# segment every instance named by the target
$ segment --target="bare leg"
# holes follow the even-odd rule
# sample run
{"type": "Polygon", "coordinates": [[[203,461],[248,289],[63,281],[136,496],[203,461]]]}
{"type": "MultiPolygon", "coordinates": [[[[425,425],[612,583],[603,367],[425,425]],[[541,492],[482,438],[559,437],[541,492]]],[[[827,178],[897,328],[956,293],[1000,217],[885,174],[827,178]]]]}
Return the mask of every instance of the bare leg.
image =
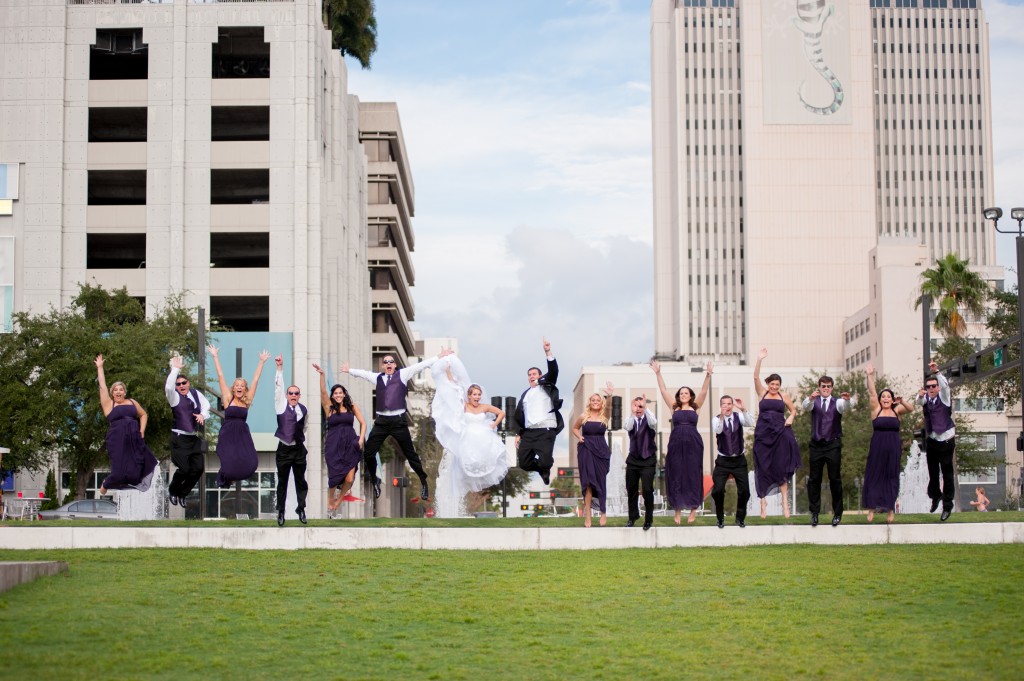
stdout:
{"type": "Polygon", "coordinates": [[[890,524],[894,521],[894,516],[895,514],[893,510],[890,510],[887,515],[886,521],[889,525],[890,524]]]}
{"type": "Polygon", "coordinates": [[[679,509],[675,509],[674,520],[674,521],[676,525],[680,525],[681,523],[681,510],[679,509]]]}
{"type": "Polygon", "coordinates": [[[688,524],[693,524],[695,521],[697,513],[697,509],[691,509],[687,520],[688,524]]]}
{"type": "Polygon", "coordinates": [[[588,486],[585,492],[584,503],[584,524],[587,528],[591,527],[592,522],[591,519],[592,489],[588,486]]]}
{"type": "Polygon", "coordinates": [[[867,513],[867,519],[868,523],[873,522],[874,516],[874,511],[870,509],[867,513]]]}
{"type": "Polygon", "coordinates": [[[354,482],[355,471],[354,469],[349,471],[343,483],[339,487],[339,505],[340,503],[340,499],[348,495],[350,492],[354,482]]]}
{"type": "Polygon", "coordinates": [[[763,519],[765,519],[767,515],[767,499],[762,497],[760,501],[761,508],[760,517],[763,519]]]}
{"type": "Polygon", "coordinates": [[[601,527],[605,526],[607,521],[606,513],[602,512],[601,514],[600,512],[599,523],[601,527]]]}
{"type": "Polygon", "coordinates": [[[790,517],[790,512],[788,492],[788,483],[782,483],[780,486],[780,492],[782,496],[782,502],[784,514],[785,519],[790,517]]]}

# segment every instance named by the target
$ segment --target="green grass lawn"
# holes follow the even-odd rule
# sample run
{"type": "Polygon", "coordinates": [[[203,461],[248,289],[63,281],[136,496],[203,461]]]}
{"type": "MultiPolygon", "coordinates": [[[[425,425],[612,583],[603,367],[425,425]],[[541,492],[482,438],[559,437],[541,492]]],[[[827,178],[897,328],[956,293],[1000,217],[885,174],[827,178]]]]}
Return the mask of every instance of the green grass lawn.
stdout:
{"type": "MultiPolygon", "coordinates": [[[[309,525],[319,527],[574,527],[583,527],[583,519],[569,515],[534,518],[459,518],[451,519],[429,518],[382,518],[345,520],[309,519],[309,525]]],[[[38,527],[110,526],[121,527],[128,525],[155,527],[276,527],[275,520],[238,520],[230,519],[214,521],[170,520],[123,522],[112,520],[79,520],[55,520],[39,521],[38,527]]],[[[947,523],[1024,522],[1024,511],[978,513],[980,512],[953,513],[947,523]]],[[[778,516],[762,520],[757,514],[747,517],[748,528],[760,525],[808,525],[811,517],[806,514],[796,515],[788,519],[778,516]]],[[[896,516],[896,524],[939,523],[939,513],[929,514],[901,514],[896,516]]],[[[866,517],[863,513],[845,512],[843,525],[867,524],[866,517]]],[[[697,518],[696,526],[715,526],[715,515],[711,513],[697,518]]],[[[665,516],[655,516],[655,526],[673,526],[672,514],[665,516]]],[[[626,523],[626,517],[608,517],[608,527],[623,527],[626,523]]],[[[828,527],[831,520],[831,511],[820,514],[822,526],[828,527]]],[[[885,525],[885,513],[876,514],[874,525],[885,525]]],[[[13,520],[0,524],[17,527],[25,526],[22,521],[13,520]]],[[[286,527],[302,527],[297,519],[287,520],[286,527]]],[[[731,514],[725,518],[728,526],[735,520],[731,514]]],[[[592,524],[597,528],[597,517],[592,524]]],[[[683,513],[683,526],[687,524],[683,513]]]]}
{"type": "Polygon", "coordinates": [[[0,658],[13,679],[169,678],[418,679],[891,679],[1024,678],[1024,659],[1020,654],[1020,614],[1024,609],[1024,551],[1019,545],[810,547],[806,546],[601,551],[487,552],[433,551],[235,551],[201,550],[0,551],[0,560],[65,560],[71,576],[46,578],[0,594],[0,658]]]}

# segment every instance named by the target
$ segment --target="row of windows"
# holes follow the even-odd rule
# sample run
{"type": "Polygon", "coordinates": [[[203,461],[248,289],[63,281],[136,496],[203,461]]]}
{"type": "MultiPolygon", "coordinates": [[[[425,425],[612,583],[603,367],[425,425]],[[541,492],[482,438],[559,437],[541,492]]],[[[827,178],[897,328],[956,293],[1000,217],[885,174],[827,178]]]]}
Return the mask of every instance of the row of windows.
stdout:
{"type": "MultiPolygon", "coordinates": [[[[729,102],[734,95],[738,106],[742,104],[742,95],[737,91],[720,91],[723,102],[729,102]]],[[[694,92],[692,99],[692,104],[709,104],[709,96],[706,92],[699,96],[694,92]]],[[[689,104],[691,101],[690,93],[686,93],[683,99],[684,103],[689,104]]],[[[710,104],[716,104],[716,93],[710,94],[710,104]]]]}
{"type": "MultiPolygon", "coordinates": [[[[956,18],[956,28],[978,28],[978,18],[969,18],[965,20],[961,17],[956,18]]],[[[931,28],[947,28],[947,22],[945,17],[936,18],[932,16],[931,21],[931,28]]],[[[897,18],[889,17],[888,24],[888,28],[904,28],[904,23],[902,17],[897,18]]],[[[906,23],[906,28],[922,28],[922,21],[920,17],[915,17],[911,26],[911,20],[908,16],[906,23]]],[[[873,17],[873,27],[877,28],[879,25],[879,16],[873,17]]],[[[928,29],[928,16],[923,20],[923,27],[928,29]]],[[[954,23],[951,17],[948,23],[948,28],[954,28],[954,23]]],[[[883,16],[880,23],[884,29],[886,23],[883,16]]],[[[897,2],[914,2],[917,0],[897,0],[897,2]]]]}
{"type": "MultiPolygon", "coordinates": [[[[929,43],[918,43],[909,44],[899,43],[897,48],[897,43],[891,43],[879,42],[876,40],[874,44],[881,46],[880,54],[903,54],[922,53],[922,44],[924,47],[923,54],[947,54],[946,46],[945,42],[941,44],[941,52],[939,49],[939,43],[934,42],[930,43],[931,47],[931,51],[929,51],[929,43]]],[[[960,43],[956,44],[949,44],[948,54],[964,54],[966,45],[966,53],[971,54],[971,43],[960,43]]],[[[973,43],[973,53],[980,54],[980,43],[973,43]]]]}
{"type": "MultiPolygon", "coordinates": [[[[951,206],[950,196],[945,196],[933,197],[935,196],[922,197],[919,203],[916,196],[908,197],[890,196],[888,202],[893,208],[897,208],[902,205],[905,208],[944,208],[949,209],[951,206]]],[[[963,210],[972,214],[977,214],[979,209],[976,197],[971,196],[970,201],[965,197],[963,201],[963,210]]],[[[954,197],[952,203],[952,208],[954,213],[961,213],[961,204],[960,197],[954,197]]]]}
{"type": "MultiPolygon", "coordinates": [[[[941,147],[938,145],[929,145],[918,144],[916,155],[923,156],[943,155],[947,157],[951,155],[961,155],[966,157],[975,153],[973,146],[963,145],[945,145],[941,147]],[[924,151],[927,147],[927,153],[924,151]]],[[[911,144],[910,145],[902,144],[900,148],[901,155],[907,156],[909,147],[909,156],[915,156],[915,145],[911,144]]],[[[984,157],[983,147],[979,145],[976,152],[978,157],[984,157]]],[[[881,149],[888,156],[890,145],[882,145],[881,149]]],[[[894,143],[891,147],[892,151],[896,152],[896,146],[894,143]]]]}
{"type": "MultiPolygon", "coordinates": [[[[729,54],[740,54],[741,50],[741,46],[738,40],[730,38],[721,38],[716,41],[710,43],[693,43],[687,42],[683,43],[683,51],[685,55],[691,53],[712,54],[719,52],[723,52],[729,54]],[[721,42],[724,49],[716,49],[716,42],[721,42]]],[[[725,26],[732,26],[731,20],[727,20],[725,26]]],[[[723,27],[723,21],[719,19],[718,27],[723,27]]]]}
{"type": "MultiPolygon", "coordinates": [[[[706,248],[702,250],[698,248],[699,249],[688,249],[688,260],[700,260],[703,254],[704,259],[710,259],[710,249],[706,248]]],[[[722,248],[721,259],[726,260],[731,256],[732,259],[736,259],[737,255],[737,248],[728,249],[722,248]]],[[[744,259],[744,250],[741,246],[739,250],[739,258],[744,259]]]]}
{"type": "MultiPolygon", "coordinates": [[[[143,169],[132,170],[89,170],[87,180],[87,205],[147,205],[147,171],[143,169]]],[[[270,169],[210,169],[210,204],[261,204],[270,202],[270,169]]]]}
{"type": "MultiPolygon", "coordinates": [[[[86,267],[90,269],[146,269],[147,233],[91,233],[86,236],[86,267]]],[[[209,266],[223,268],[266,268],[270,266],[270,235],[266,232],[211,232],[210,236],[210,255],[209,266]]]]}
{"type": "MultiPolygon", "coordinates": [[[[690,74],[693,78],[702,78],[707,79],[716,77],[716,68],[702,68],[698,71],[696,67],[689,70],[690,74]]],[[[718,70],[718,75],[728,78],[733,78],[733,69],[731,68],[723,68],[718,70]]],[[[736,68],[735,78],[741,78],[741,68],[736,68]]],[[[681,74],[684,78],[688,74],[685,68],[681,74]]]]}
{"type": "MultiPolygon", "coordinates": [[[[974,130],[974,120],[967,121],[962,118],[959,122],[961,127],[957,128],[957,119],[948,120],[935,120],[935,131],[940,129],[939,123],[942,122],[942,129],[949,130],[951,121],[953,130],[974,130]]],[[[932,119],[916,119],[916,129],[914,119],[900,119],[900,129],[921,130],[932,130],[932,119]]],[[[880,119],[876,119],[876,129],[878,129],[881,123],[880,119]]],[[[885,129],[889,129],[889,120],[885,119],[885,129]]],[[[896,122],[894,119],[892,129],[896,130],[896,122]]],[[[981,121],[978,121],[978,130],[981,130],[981,121]]]]}
{"type": "MultiPolygon", "coordinates": [[[[88,141],[99,143],[122,142],[146,142],[148,138],[148,115],[146,107],[90,107],[88,113],[88,141]]],[[[270,105],[264,106],[210,106],[211,141],[270,141],[270,105]]]]}
{"type": "MultiPolygon", "coordinates": [[[[947,171],[945,173],[945,182],[955,186],[967,187],[975,183],[975,171],[961,171],[947,171]]],[[[935,180],[942,181],[943,171],[911,171],[909,173],[909,180],[931,181],[935,180]]],[[[908,171],[894,171],[894,180],[899,180],[901,172],[903,181],[908,181],[908,171]]],[[[877,186],[881,188],[882,175],[881,171],[876,171],[877,186]]],[[[983,171],[977,171],[977,182],[983,185],[983,171]]],[[[889,187],[890,171],[885,171],[886,187],[889,187]]]]}
{"type": "MultiPolygon", "coordinates": [[[[932,103],[937,104],[957,104],[957,94],[941,94],[937,93],[932,93],[932,103]]],[[[981,94],[972,95],[968,94],[967,95],[960,93],[958,102],[962,105],[967,105],[975,102],[981,105],[981,94]]],[[[888,94],[880,95],[876,89],[875,97],[877,106],[881,95],[883,103],[889,104],[888,94]]],[[[924,95],[924,102],[922,102],[922,96],[919,92],[917,95],[917,104],[928,103],[928,94],[924,95]]],[[[913,104],[915,94],[910,94],[910,103],[913,104]]],[[[907,103],[903,98],[906,95],[901,95],[900,103],[907,103]]],[[[896,102],[896,95],[892,94],[892,103],[896,102]]]]}
{"type": "MultiPolygon", "coordinates": [[[[728,123],[728,129],[730,130],[734,129],[734,120],[730,119],[727,121],[723,120],[719,121],[712,119],[711,122],[710,129],[714,130],[718,129],[718,124],[721,123],[721,129],[726,130],[726,122],[728,123]]],[[[697,125],[697,121],[693,121],[693,129],[708,129],[708,120],[702,120],[702,125],[697,125]]],[[[735,122],[735,128],[741,130],[742,130],[742,121],[738,119],[735,122]]],[[[691,130],[691,120],[687,119],[686,122],[686,129],[691,130]]]]}
{"type": "Polygon", "coordinates": [[[846,370],[849,371],[863,363],[871,360],[871,350],[869,346],[848,358],[845,361],[846,370]]]}
{"type": "MultiPolygon", "coordinates": [[[[719,284],[719,274],[711,275],[705,274],[703,277],[705,285],[719,284]]],[[[690,274],[688,277],[688,284],[693,287],[695,278],[698,286],[701,282],[701,275],[696,275],[690,274]]],[[[739,283],[741,286],[745,284],[745,279],[744,272],[740,270],[740,279],[739,283]]],[[[722,275],[722,283],[726,283],[726,279],[735,277],[735,272],[731,275],[722,275]]]]}
{"type": "Polygon", "coordinates": [[[700,7],[727,8],[735,7],[735,0],[682,0],[680,4],[685,7],[700,7]]]}
{"type": "MultiPolygon", "coordinates": [[[[947,79],[947,69],[924,69],[900,68],[898,71],[898,77],[900,80],[916,78],[921,79],[923,74],[923,79],[939,79],[941,74],[943,80],[947,79]]],[[[948,79],[965,79],[970,80],[972,77],[972,69],[955,69],[949,68],[948,73],[948,79]]],[[[897,78],[897,69],[894,68],[888,69],[883,68],[879,70],[883,78],[897,78]]],[[[980,68],[973,70],[974,77],[981,79],[980,68]]]]}
{"type": "Polygon", "coordinates": [[[708,155],[708,149],[710,148],[710,155],[714,156],[718,155],[717,151],[720,150],[721,155],[742,155],[742,145],[728,145],[728,154],[726,151],[726,145],[693,145],[691,150],[691,145],[686,145],[685,151],[687,156],[694,155],[708,155]]]}
{"type": "MultiPolygon", "coordinates": [[[[687,197],[687,207],[702,207],[706,208],[713,207],[718,207],[718,195],[709,198],[708,196],[687,197]],[[700,200],[703,199],[703,204],[700,200]]],[[[743,208],[743,196],[723,198],[722,204],[724,208],[732,204],[732,199],[737,199],[738,207],[743,208]]],[[[740,233],[743,231],[741,222],[740,227],[740,233]]]]}
{"type": "MultiPolygon", "coordinates": [[[[144,80],[148,78],[149,53],[148,44],[143,43],[143,28],[120,28],[116,29],[97,29],[96,38],[90,49],[90,80],[144,80]]],[[[264,27],[251,27],[218,27],[218,42],[213,44],[211,60],[211,77],[216,79],[229,78],[270,78],[270,44],[264,41],[264,27]]]]}
{"type": "Polygon", "coordinates": [[[858,324],[845,332],[845,343],[848,344],[862,335],[870,331],[870,319],[866,318],[858,324]]]}
{"type": "MultiPolygon", "coordinates": [[[[735,303],[731,301],[725,301],[723,304],[727,311],[732,312],[735,307],[735,303]]],[[[719,312],[719,301],[715,299],[713,308],[715,312],[719,312]]],[[[739,303],[739,311],[745,311],[745,301],[741,300],[739,303]]],[[[702,307],[699,301],[697,301],[696,310],[699,315],[702,311],[702,307]]],[[[689,311],[694,313],[694,303],[691,299],[689,303],[689,311]]]]}

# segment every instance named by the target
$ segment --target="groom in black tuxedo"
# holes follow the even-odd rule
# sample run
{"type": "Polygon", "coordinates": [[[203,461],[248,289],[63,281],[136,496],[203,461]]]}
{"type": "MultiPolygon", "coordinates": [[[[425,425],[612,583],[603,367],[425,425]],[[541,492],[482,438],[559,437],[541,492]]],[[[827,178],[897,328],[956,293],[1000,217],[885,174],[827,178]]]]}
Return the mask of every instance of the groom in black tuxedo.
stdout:
{"type": "Polygon", "coordinates": [[[550,471],[553,464],[553,450],[556,436],[565,427],[560,411],[562,404],[556,384],[558,373],[557,363],[552,354],[550,342],[544,338],[543,345],[547,362],[547,373],[542,374],[539,368],[533,367],[528,370],[528,379],[530,386],[522,395],[517,405],[513,421],[516,434],[517,455],[520,468],[527,471],[537,471],[545,484],[550,484],[550,471]]]}

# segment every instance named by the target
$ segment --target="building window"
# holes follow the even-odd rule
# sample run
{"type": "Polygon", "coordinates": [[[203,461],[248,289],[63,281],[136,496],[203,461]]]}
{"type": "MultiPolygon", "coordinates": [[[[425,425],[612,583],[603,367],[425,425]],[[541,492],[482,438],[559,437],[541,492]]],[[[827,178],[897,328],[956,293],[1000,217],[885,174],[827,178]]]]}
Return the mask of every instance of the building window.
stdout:
{"type": "Polygon", "coordinates": [[[88,170],[87,205],[146,205],[146,169],[137,170],[88,170]]]}
{"type": "Polygon", "coordinates": [[[391,149],[391,144],[390,140],[384,139],[370,139],[362,141],[368,161],[375,162],[390,162],[394,160],[391,149]]]}
{"type": "Polygon", "coordinates": [[[146,265],[146,233],[124,234],[87,234],[86,241],[86,268],[91,269],[144,269],[146,265]]]}
{"type": "Polygon", "coordinates": [[[378,205],[395,204],[392,193],[390,183],[386,182],[370,182],[368,185],[368,204],[373,205],[378,205]]]}
{"type": "Polygon", "coordinates": [[[392,226],[388,224],[374,223],[368,224],[369,240],[369,245],[379,247],[392,247],[396,245],[392,234],[392,226]]]}
{"type": "Polygon", "coordinates": [[[372,268],[370,271],[370,286],[371,290],[387,290],[394,289],[393,280],[390,270],[386,268],[372,268]]]}
{"type": "Polygon", "coordinates": [[[91,107],[89,111],[88,126],[88,142],[147,142],[148,115],[146,107],[91,107]]]}
{"type": "Polygon", "coordinates": [[[211,141],[270,141],[270,106],[211,106],[211,141]]]}
{"type": "Polygon", "coordinates": [[[387,333],[394,330],[394,324],[393,324],[390,311],[385,310],[374,310],[372,313],[372,333],[387,333]]]}
{"type": "Polygon", "coordinates": [[[90,80],[135,80],[148,78],[148,45],[142,42],[142,28],[125,28],[121,29],[96,29],[96,42],[90,47],[90,80]]]}
{"type": "Polygon", "coordinates": [[[210,204],[252,204],[269,203],[270,199],[269,174],[269,169],[211,169],[210,194],[210,204]]]}
{"type": "Polygon", "coordinates": [[[210,314],[218,331],[248,331],[265,332],[269,331],[269,296],[210,296],[210,314]]]}
{"type": "Polygon", "coordinates": [[[270,45],[264,41],[264,27],[220,27],[218,31],[218,41],[212,47],[212,77],[216,79],[223,78],[269,78],[271,61],[270,45]]]}
{"type": "Polygon", "coordinates": [[[247,233],[239,232],[215,232],[210,234],[210,266],[220,268],[268,268],[270,264],[270,258],[269,233],[265,232],[247,233]]]}
{"type": "Polygon", "coordinates": [[[222,489],[217,487],[217,474],[213,472],[206,472],[206,507],[207,517],[214,517],[234,519],[238,514],[244,514],[256,519],[262,514],[276,514],[276,473],[258,471],[246,479],[239,482],[240,492],[236,491],[236,486],[233,482],[230,487],[222,489]]]}

